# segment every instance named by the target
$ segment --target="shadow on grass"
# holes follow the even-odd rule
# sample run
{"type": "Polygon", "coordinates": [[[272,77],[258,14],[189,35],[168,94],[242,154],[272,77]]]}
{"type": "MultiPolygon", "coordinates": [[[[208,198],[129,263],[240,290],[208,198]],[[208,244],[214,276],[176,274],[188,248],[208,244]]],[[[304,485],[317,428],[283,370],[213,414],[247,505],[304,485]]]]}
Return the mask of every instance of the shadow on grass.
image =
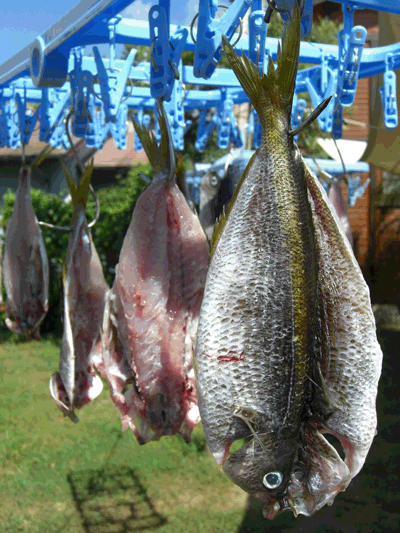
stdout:
{"type": "Polygon", "coordinates": [[[400,393],[400,360],[399,356],[400,332],[381,329],[378,336],[384,356],[382,371],[377,397],[378,433],[373,443],[363,469],[353,480],[345,492],[338,495],[330,508],[326,506],[310,518],[299,516],[296,520],[291,513],[283,513],[272,522],[263,518],[262,505],[256,498],[249,497],[245,516],[236,533],[261,533],[267,531],[278,533],[376,533],[387,531],[400,531],[400,473],[398,467],[400,460],[400,441],[399,437],[400,417],[399,403],[400,393]]]}
{"type": "Polygon", "coordinates": [[[128,467],[117,465],[108,465],[99,469],[93,469],[70,473],[66,476],[68,481],[76,507],[82,519],[82,524],[86,533],[126,533],[143,531],[157,528],[166,523],[166,519],[156,511],[149,497],[135,470],[128,467]]]}

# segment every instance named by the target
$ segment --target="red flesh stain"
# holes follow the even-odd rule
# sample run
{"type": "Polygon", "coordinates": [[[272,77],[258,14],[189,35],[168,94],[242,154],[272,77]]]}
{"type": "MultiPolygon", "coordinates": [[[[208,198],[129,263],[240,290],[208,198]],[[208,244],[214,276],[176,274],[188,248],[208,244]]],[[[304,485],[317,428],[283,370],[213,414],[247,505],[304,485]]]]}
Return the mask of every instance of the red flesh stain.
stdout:
{"type": "Polygon", "coordinates": [[[220,356],[217,357],[217,361],[220,362],[238,362],[246,359],[246,358],[242,356],[244,355],[244,351],[243,351],[238,355],[234,355],[237,353],[234,351],[230,350],[226,355],[220,356]]]}

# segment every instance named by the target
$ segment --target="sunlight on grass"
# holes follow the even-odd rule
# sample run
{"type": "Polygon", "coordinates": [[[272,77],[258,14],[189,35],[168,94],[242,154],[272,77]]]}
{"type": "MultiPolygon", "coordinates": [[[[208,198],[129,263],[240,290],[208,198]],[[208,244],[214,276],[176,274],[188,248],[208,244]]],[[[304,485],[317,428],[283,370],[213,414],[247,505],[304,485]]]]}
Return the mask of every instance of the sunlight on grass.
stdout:
{"type": "Polygon", "coordinates": [[[125,533],[155,529],[161,532],[234,532],[240,525],[246,508],[246,494],[226,478],[207,451],[201,426],[195,429],[191,443],[187,444],[178,437],[165,438],[140,447],[131,432],[121,433],[119,415],[109,399],[107,386],[101,396],[78,413],[80,423],[75,425],[61,415],[50,395],[48,385],[50,375],[58,368],[59,342],[49,340],[18,342],[14,340],[0,344],[0,371],[2,376],[0,412],[2,423],[0,438],[0,480],[0,529],[2,533],[30,532],[38,533],[125,533]]]}

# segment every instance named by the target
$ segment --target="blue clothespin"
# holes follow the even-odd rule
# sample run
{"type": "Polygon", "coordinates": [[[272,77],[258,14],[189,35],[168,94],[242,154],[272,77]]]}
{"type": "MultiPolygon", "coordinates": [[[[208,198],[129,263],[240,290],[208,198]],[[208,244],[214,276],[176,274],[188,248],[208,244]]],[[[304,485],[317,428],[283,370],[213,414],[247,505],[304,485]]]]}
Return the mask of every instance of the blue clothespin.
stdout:
{"type": "Polygon", "coordinates": [[[226,88],[221,88],[221,99],[219,104],[217,107],[217,144],[219,148],[227,148],[229,144],[230,130],[231,126],[229,118],[231,113],[233,112],[233,100],[228,97],[226,88]]]}
{"type": "Polygon", "coordinates": [[[73,97],[73,103],[74,113],[72,117],[71,128],[73,134],[77,137],[85,137],[86,129],[89,118],[89,102],[92,92],[93,80],[93,76],[90,71],[85,70],[80,72],[77,78],[77,89],[73,97]]]}
{"type": "MultiPolygon", "coordinates": [[[[61,92],[54,89],[44,88],[42,91],[42,98],[39,111],[40,113],[40,121],[39,140],[43,142],[47,142],[54,146],[60,147],[60,143],[64,140],[61,131],[64,127],[63,121],[66,117],[71,100],[71,95],[69,91],[61,93],[61,92]],[[55,133],[59,128],[60,132],[55,133]]],[[[69,144],[67,137],[65,141],[69,144]]]]}
{"type": "Polygon", "coordinates": [[[204,108],[200,115],[198,128],[197,131],[195,145],[196,151],[203,152],[206,145],[207,141],[210,136],[212,132],[217,126],[217,116],[215,115],[212,117],[208,124],[206,124],[206,120],[207,108],[204,108]]]}
{"type": "Polygon", "coordinates": [[[13,86],[13,94],[8,103],[3,98],[1,101],[1,114],[3,118],[3,138],[6,146],[12,148],[16,148],[21,146],[21,138],[19,125],[15,119],[16,114],[15,107],[15,89],[13,86]]]}
{"type": "Polygon", "coordinates": [[[354,8],[351,4],[343,3],[344,29],[339,32],[338,37],[338,57],[337,82],[335,94],[336,106],[338,101],[342,106],[351,106],[354,102],[361,63],[362,54],[367,34],[366,29],[362,26],[353,26],[353,20],[354,8]]]}
{"type": "Polygon", "coordinates": [[[17,105],[18,119],[20,130],[20,138],[22,144],[28,144],[36,124],[37,120],[37,113],[33,111],[30,115],[26,114],[26,87],[24,87],[24,95],[23,100],[18,92],[16,93],[15,100],[17,105]]]}
{"type": "Polygon", "coordinates": [[[121,104],[119,108],[116,118],[116,120],[110,123],[110,130],[113,137],[116,145],[118,149],[126,149],[126,135],[127,129],[126,125],[128,113],[128,106],[125,104],[121,104]]]}
{"type": "Polygon", "coordinates": [[[254,149],[260,148],[259,147],[261,143],[261,126],[256,112],[253,108],[250,113],[249,121],[249,125],[248,132],[253,134],[252,145],[254,149]]]}
{"type": "MultiPolygon", "coordinates": [[[[186,95],[180,82],[173,84],[173,87],[170,98],[164,102],[164,108],[168,118],[173,142],[175,149],[180,151],[184,149],[184,140],[183,140],[186,124],[185,124],[183,103],[185,99],[186,95]]],[[[179,65],[178,72],[180,79],[182,79],[182,64],[179,65]]]]}
{"type": "Polygon", "coordinates": [[[150,45],[150,88],[152,97],[159,99],[169,99],[174,83],[177,78],[177,68],[189,32],[184,28],[178,28],[170,43],[169,22],[169,17],[166,9],[163,6],[159,5],[151,8],[149,12],[150,45]]]}
{"type": "MultiPolygon", "coordinates": [[[[293,101],[292,110],[291,120],[291,124],[293,129],[297,128],[302,123],[303,119],[304,112],[306,105],[306,100],[297,98],[297,94],[295,93],[293,101]]],[[[297,144],[298,135],[293,138],[297,144]]]]}
{"type": "Polygon", "coordinates": [[[6,103],[4,99],[3,98],[3,92],[4,91],[0,90],[0,111],[1,109],[0,116],[0,147],[3,147],[7,145],[8,135],[6,120],[5,115],[6,103]]]}
{"type": "Polygon", "coordinates": [[[221,41],[223,34],[230,40],[239,25],[240,20],[245,14],[254,0],[235,0],[220,19],[215,18],[218,10],[218,0],[199,0],[199,7],[197,37],[194,60],[193,73],[195,77],[202,77],[206,79],[210,78],[217,66],[223,52],[221,41]]]}
{"type": "Polygon", "coordinates": [[[265,45],[268,25],[264,22],[265,12],[256,10],[252,12],[249,17],[249,57],[253,63],[260,67],[260,71],[264,71],[265,59],[266,57],[268,60],[268,54],[265,53],[265,45]]]}
{"type": "Polygon", "coordinates": [[[364,194],[370,182],[369,177],[362,186],[361,183],[361,179],[359,176],[355,176],[349,175],[348,178],[348,205],[353,208],[356,202],[357,198],[361,198],[364,194]]]}
{"type": "Polygon", "coordinates": [[[232,108],[232,110],[229,114],[228,118],[230,123],[230,128],[229,139],[232,144],[235,148],[242,148],[244,145],[242,136],[237,125],[235,116],[232,108]]]}
{"type": "MultiPolygon", "coordinates": [[[[143,107],[139,107],[138,112],[135,118],[138,124],[148,129],[150,124],[151,117],[147,114],[144,114],[143,109],[143,107]]],[[[139,136],[134,133],[134,145],[135,151],[140,152],[143,148],[142,144],[140,140],[139,136]]]]}
{"type": "Polygon", "coordinates": [[[398,124],[397,99],[396,90],[396,75],[393,69],[393,53],[388,53],[385,57],[385,65],[386,69],[383,77],[384,85],[380,89],[380,93],[384,115],[384,119],[385,127],[391,129],[396,128],[398,124]]]}
{"type": "MultiPolygon", "coordinates": [[[[325,98],[326,98],[333,94],[336,86],[337,72],[327,67],[324,71],[324,79],[322,75],[323,71],[322,67],[314,67],[306,70],[302,76],[306,76],[304,80],[312,102],[315,109],[325,98]],[[325,91],[324,88],[325,83],[326,84],[325,91]]],[[[317,118],[319,125],[322,131],[328,132],[332,131],[332,117],[335,107],[336,98],[332,98],[325,110],[317,118]]]]}
{"type": "MultiPolygon", "coordinates": [[[[115,54],[114,47],[115,43],[111,42],[110,47],[110,67],[106,69],[97,46],[92,47],[97,68],[101,95],[101,99],[103,103],[106,121],[116,122],[120,104],[130,96],[124,97],[124,93],[126,89],[126,85],[129,75],[137,50],[133,49],[130,51],[121,71],[114,68],[114,58],[115,54]]],[[[110,20],[109,24],[109,28],[115,28],[116,21],[120,21],[116,18],[110,20]]],[[[134,86],[131,81],[131,93],[134,86]]]]}
{"type": "Polygon", "coordinates": [[[110,134],[111,122],[106,122],[105,117],[105,113],[102,105],[96,113],[95,128],[96,136],[95,147],[100,151],[103,147],[110,134]]]}

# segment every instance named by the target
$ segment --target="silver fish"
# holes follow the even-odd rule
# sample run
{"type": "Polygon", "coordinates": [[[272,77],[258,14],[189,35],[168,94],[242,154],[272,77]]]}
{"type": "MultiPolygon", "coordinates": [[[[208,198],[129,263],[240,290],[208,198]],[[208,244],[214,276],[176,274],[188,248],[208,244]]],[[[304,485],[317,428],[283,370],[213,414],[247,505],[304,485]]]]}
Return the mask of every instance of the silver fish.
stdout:
{"type": "Polygon", "coordinates": [[[74,422],[78,421],[75,411],[91,401],[101,393],[103,386],[100,378],[95,371],[96,367],[102,368],[101,349],[101,329],[106,297],[108,290],[99,257],[94,246],[90,230],[87,225],[85,210],[88,190],[93,169],[93,162],[85,170],[79,185],[75,185],[73,178],[64,166],[70,190],[73,206],[71,229],[63,275],[64,295],[64,326],[59,367],[59,372],[53,374],[50,380],[50,391],[60,410],[74,422]]]}
{"type": "Polygon", "coordinates": [[[226,56],[259,116],[263,132],[260,147],[251,158],[232,199],[227,213],[215,227],[211,249],[211,258],[198,327],[195,363],[200,413],[208,445],[212,454],[229,478],[242,488],[265,503],[264,514],[271,519],[285,510],[310,515],[334,498],[360,470],[372,441],[376,425],[375,401],[381,361],[381,352],[376,337],[367,287],[336,218],[301,158],[290,131],[290,116],[299,54],[300,20],[296,2],[295,10],[284,32],[276,70],[270,58],[267,75],[260,77],[257,67],[245,57],[237,56],[227,41],[223,39],[226,56]],[[335,434],[341,441],[346,453],[345,462],[323,436],[323,431],[335,434]],[[236,451],[229,454],[232,443],[241,439],[249,439],[236,451]]]}
{"type": "Polygon", "coordinates": [[[112,400],[120,412],[123,429],[131,428],[140,443],[177,433],[189,440],[192,429],[199,420],[192,353],[208,263],[209,250],[207,241],[199,221],[188,205],[174,178],[175,167],[173,147],[164,108],[159,104],[158,111],[161,134],[160,147],[151,133],[134,123],[136,131],[155,170],[155,177],[138,199],[121,251],[114,284],[109,296],[103,331],[105,377],[109,382],[112,400]]]}
{"type": "Polygon", "coordinates": [[[4,283],[7,296],[6,315],[6,325],[12,331],[30,337],[39,337],[39,328],[48,310],[49,272],[48,261],[41,230],[34,212],[30,193],[31,175],[30,167],[23,166],[20,171],[18,179],[18,187],[12,216],[6,228],[3,267],[4,283]]]}

